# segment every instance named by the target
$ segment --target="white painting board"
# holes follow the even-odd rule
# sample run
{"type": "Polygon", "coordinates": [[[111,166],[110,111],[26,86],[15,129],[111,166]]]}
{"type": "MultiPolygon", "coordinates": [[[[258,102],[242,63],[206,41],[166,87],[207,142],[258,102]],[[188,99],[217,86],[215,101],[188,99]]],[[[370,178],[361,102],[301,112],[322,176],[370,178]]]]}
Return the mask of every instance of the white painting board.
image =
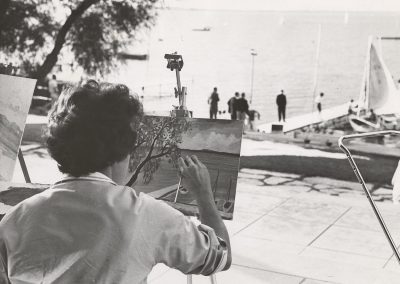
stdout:
{"type": "Polygon", "coordinates": [[[27,78],[4,75],[0,75],[0,156],[0,181],[10,181],[12,177],[17,157],[18,151],[21,141],[28,113],[36,83],[36,80],[27,78]]]}

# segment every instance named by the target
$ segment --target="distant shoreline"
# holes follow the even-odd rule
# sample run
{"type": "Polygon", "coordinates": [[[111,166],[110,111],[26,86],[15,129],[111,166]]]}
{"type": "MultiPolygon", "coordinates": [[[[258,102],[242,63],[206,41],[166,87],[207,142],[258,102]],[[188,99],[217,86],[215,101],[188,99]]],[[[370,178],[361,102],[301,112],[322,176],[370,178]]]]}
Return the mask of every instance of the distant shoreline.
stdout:
{"type": "Polygon", "coordinates": [[[240,153],[236,154],[235,153],[223,152],[211,150],[204,149],[200,150],[189,149],[179,148],[180,150],[185,151],[199,152],[206,153],[215,153],[224,155],[228,155],[238,157],[240,157],[240,153]]]}

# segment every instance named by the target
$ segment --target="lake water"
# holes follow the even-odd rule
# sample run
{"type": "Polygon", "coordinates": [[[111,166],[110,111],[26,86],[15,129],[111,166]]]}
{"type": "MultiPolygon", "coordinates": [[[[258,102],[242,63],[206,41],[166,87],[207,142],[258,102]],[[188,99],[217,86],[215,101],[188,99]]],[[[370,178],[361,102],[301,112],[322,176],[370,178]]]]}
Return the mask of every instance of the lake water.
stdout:
{"type": "MultiPolygon", "coordinates": [[[[146,109],[166,112],[172,109],[172,104],[178,104],[177,100],[171,96],[175,84],[175,73],[167,69],[164,54],[176,51],[183,55],[185,64],[181,74],[183,85],[188,87],[188,108],[194,111],[194,117],[208,117],[207,99],[215,85],[218,89],[221,99],[219,109],[227,110],[227,101],[235,91],[244,92],[249,96],[251,89],[252,57],[249,50],[255,49],[258,55],[254,57],[254,77],[252,107],[260,111],[262,121],[272,121],[277,119],[275,100],[276,95],[283,88],[288,98],[287,117],[313,111],[313,89],[319,26],[321,26],[320,54],[318,64],[317,91],[326,93],[322,107],[328,107],[344,103],[359,96],[367,50],[368,36],[400,36],[400,14],[396,13],[353,12],[348,14],[335,12],[273,12],[174,10],[160,10],[155,26],[149,31],[140,33],[141,42],[127,51],[134,53],[146,53],[150,56],[148,61],[129,61],[107,80],[125,83],[142,95],[140,87],[144,86],[144,104],[146,109]],[[211,27],[210,31],[193,31],[207,26],[211,27]]],[[[382,42],[382,49],[386,62],[396,81],[400,78],[400,41],[388,40],[382,42]]]]}

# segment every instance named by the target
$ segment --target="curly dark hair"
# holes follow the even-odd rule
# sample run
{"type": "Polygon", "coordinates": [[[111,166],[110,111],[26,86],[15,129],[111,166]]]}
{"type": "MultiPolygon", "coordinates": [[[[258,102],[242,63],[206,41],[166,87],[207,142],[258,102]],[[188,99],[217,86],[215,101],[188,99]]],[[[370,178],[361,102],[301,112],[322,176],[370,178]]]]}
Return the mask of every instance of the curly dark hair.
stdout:
{"type": "Polygon", "coordinates": [[[136,142],[137,135],[136,130],[143,115],[143,106],[136,96],[133,96],[125,85],[120,84],[98,83],[94,79],[83,84],[68,87],[63,91],[58,100],[53,106],[49,114],[48,128],[46,134],[46,142],[48,150],[53,159],[57,161],[60,171],[75,176],[80,176],[101,170],[127,157],[136,142]]]}

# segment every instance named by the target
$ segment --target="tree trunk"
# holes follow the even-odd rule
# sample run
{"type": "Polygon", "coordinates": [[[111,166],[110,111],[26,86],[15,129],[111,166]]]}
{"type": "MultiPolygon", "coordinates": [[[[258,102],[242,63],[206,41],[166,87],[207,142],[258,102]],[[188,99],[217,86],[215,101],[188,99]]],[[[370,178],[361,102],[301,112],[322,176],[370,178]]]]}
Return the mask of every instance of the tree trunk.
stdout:
{"type": "Polygon", "coordinates": [[[76,9],[72,11],[70,15],[66,20],[57,35],[53,49],[48,55],[45,60],[43,64],[40,66],[35,75],[35,78],[39,80],[43,80],[52,69],[57,62],[59,54],[65,42],[68,31],[70,30],[73,24],[78,18],[82,16],[87,9],[94,4],[101,0],[85,0],[80,3],[76,9]]]}
{"type": "Polygon", "coordinates": [[[131,179],[127,182],[126,186],[132,186],[135,182],[137,179],[139,175],[141,170],[147,162],[148,162],[153,159],[162,157],[170,153],[166,152],[163,152],[158,154],[157,154],[153,156],[147,157],[146,158],[146,159],[142,161],[136,169],[134,174],[132,175],[131,179]]]}

